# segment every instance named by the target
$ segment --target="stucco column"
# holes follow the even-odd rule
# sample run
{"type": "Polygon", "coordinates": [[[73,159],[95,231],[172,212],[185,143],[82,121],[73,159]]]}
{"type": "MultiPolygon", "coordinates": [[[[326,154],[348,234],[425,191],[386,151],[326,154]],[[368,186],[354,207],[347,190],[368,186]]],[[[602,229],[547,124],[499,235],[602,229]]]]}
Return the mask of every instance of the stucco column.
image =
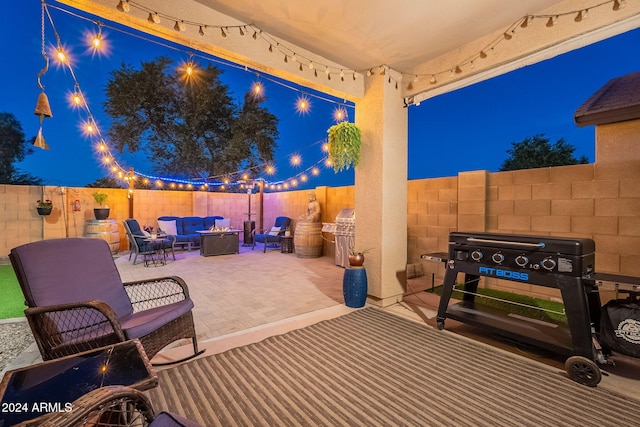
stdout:
{"type": "Polygon", "coordinates": [[[401,300],[406,287],[407,229],[408,113],[403,104],[400,90],[396,88],[396,82],[402,78],[399,74],[389,82],[387,76],[376,75],[368,79],[365,95],[356,105],[355,122],[362,131],[362,147],[360,163],[355,170],[356,249],[372,248],[365,254],[365,264],[368,280],[368,301],[380,306],[386,306],[401,300]]]}

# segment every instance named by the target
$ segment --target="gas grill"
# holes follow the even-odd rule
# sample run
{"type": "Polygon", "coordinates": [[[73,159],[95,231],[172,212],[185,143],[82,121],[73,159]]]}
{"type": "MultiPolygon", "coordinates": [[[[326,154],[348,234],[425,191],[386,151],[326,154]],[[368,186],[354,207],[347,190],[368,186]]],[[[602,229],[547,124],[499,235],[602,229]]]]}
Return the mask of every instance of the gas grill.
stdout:
{"type": "MultiPolygon", "coordinates": [[[[452,232],[450,236],[443,290],[438,310],[437,327],[443,329],[446,318],[480,327],[502,336],[569,356],[567,370],[574,380],[591,386],[600,381],[601,374],[593,359],[598,358],[591,327],[598,328],[600,317],[600,298],[597,288],[600,281],[594,271],[595,253],[595,243],[592,239],[527,236],[490,233],[472,233],[452,232]],[[527,318],[475,303],[480,276],[560,289],[568,325],[564,326],[527,318]],[[448,305],[459,273],[464,273],[463,299],[460,303],[448,305]]],[[[605,362],[599,357],[598,362],[605,362]]]]}

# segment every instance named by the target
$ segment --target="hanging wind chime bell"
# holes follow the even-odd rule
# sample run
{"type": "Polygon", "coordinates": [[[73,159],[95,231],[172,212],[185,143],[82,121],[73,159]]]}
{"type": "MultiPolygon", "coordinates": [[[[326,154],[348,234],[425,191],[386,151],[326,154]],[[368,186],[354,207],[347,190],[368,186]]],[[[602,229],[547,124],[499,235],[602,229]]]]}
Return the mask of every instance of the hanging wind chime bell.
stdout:
{"type": "Polygon", "coordinates": [[[37,76],[37,83],[42,92],[39,95],[34,113],[35,115],[39,116],[40,126],[37,136],[34,142],[34,146],[47,150],[50,148],[43,137],[42,130],[43,119],[52,117],[52,114],[48,98],[44,92],[44,87],[41,81],[41,77],[48,71],[49,65],[49,59],[45,50],[45,35],[44,28],[45,4],[43,1],[42,6],[41,16],[42,38],[42,48],[41,53],[45,61],[45,65],[43,69],[40,70],[37,76]]]}
{"type": "Polygon", "coordinates": [[[40,127],[36,138],[34,142],[34,146],[47,150],[50,148],[46,142],[43,136],[42,131],[42,127],[43,119],[52,117],[52,114],[49,103],[48,98],[44,92],[39,95],[34,113],[35,115],[39,116],[40,120],[40,127]]]}

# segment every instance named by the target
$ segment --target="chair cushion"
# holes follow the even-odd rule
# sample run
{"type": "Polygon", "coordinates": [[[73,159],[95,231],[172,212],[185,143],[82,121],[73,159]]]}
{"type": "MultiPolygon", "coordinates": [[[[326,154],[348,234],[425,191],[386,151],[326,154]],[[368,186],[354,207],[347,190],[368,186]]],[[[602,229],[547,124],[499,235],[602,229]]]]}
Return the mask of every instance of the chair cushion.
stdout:
{"type": "Polygon", "coordinates": [[[149,427],[200,427],[200,425],[193,421],[189,420],[178,414],[165,412],[160,412],[153,422],[149,424],[149,427]]]}
{"type": "Polygon", "coordinates": [[[107,242],[101,239],[85,238],[62,238],[39,241],[23,245],[11,250],[11,260],[29,306],[42,306],[94,300],[102,301],[111,306],[119,317],[131,314],[133,309],[124,287],[107,242]]]}
{"type": "Polygon", "coordinates": [[[254,237],[255,242],[260,243],[279,243],[281,240],[281,236],[278,235],[274,236],[267,234],[256,234],[254,237]]]}
{"type": "Polygon", "coordinates": [[[140,338],[152,332],[187,313],[194,307],[193,301],[189,299],[183,301],[154,308],[131,314],[120,319],[122,327],[128,339],[140,338]]]}
{"type": "Polygon", "coordinates": [[[174,235],[174,236],[178,234],[177,231],[176,221],[174,220],[170,220],[166,221],[162,220],[158,220],[158,228],[168,235],[174,235]]]}

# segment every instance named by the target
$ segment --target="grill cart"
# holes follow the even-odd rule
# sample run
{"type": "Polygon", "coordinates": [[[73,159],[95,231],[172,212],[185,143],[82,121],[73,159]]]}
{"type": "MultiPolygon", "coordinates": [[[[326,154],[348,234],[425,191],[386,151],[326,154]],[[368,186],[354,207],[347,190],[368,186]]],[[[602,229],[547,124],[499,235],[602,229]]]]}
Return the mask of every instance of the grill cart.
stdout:
{"type": "Polygon", "coordinates": [[[640,310],[635,311],[625,303],[626,310],[622,315],[618,307],[622,302],[613,302],[602,308],[599,288],[614,284],[620,292],[635,292],[640,290],[640,278],[595,273],[595,242],[590,239],[529,236],[491,233],[472,233],[452,232],[450,236],[444,283],[436,320],[439,330],[444,328],[446,317],[488,330],[499,335],[568,356],[565,365],[568,376],[573,380],[589,386],[595,386],[600,382],[602,374],[597,363],[609,363],[607,356],[611,350],[634,356],[635,351],[621,345],[611,349],[611,334],[619,341],[631,337],[638,340],[635,349],[640,348],[640,310]],[[517,282],[525,286],[530,284],[559,289],[563,300],[567,326],[535,321],[500,310],[475,303],[478,285],[481,276],[517,282]],[[630,314],[638,317],[630,317],[624,325],[624,332],[611,332],[612,325],[601,325],[601,321],[630,314]],[[464,274],[463,298],[460,303],[448,305],[459,273],[464,274]],[[603,346],[598,340],[609,336],[603,346]]]}

